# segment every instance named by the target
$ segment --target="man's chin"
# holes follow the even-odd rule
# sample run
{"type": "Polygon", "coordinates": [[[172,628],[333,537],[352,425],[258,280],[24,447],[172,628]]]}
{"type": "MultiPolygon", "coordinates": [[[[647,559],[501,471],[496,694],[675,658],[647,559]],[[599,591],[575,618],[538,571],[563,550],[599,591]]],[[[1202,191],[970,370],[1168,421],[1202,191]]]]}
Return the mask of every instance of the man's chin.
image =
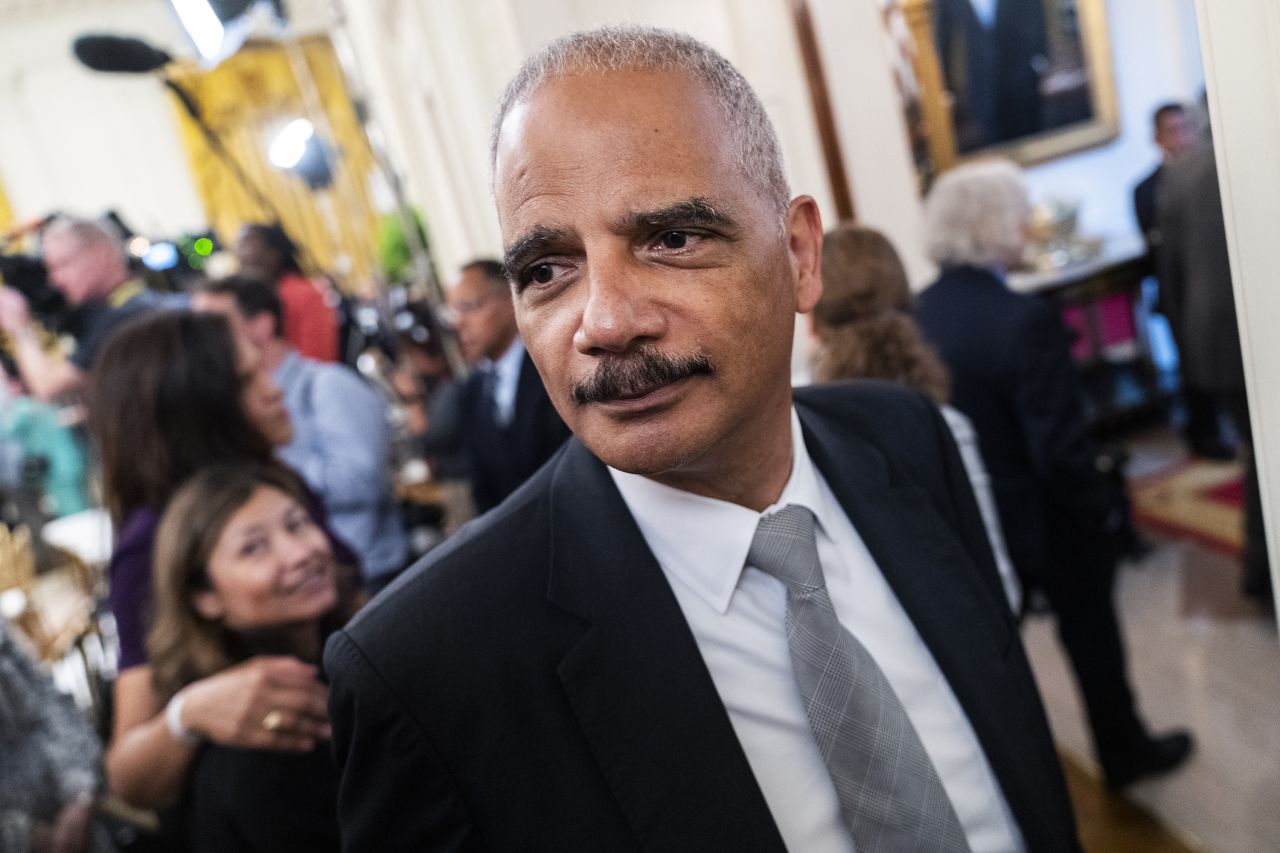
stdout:
{"type": "Polygon", "coordinates": [[[652,417],[620,423],[601,418],[598,422],[581,426],[581,431],[574,430],[580,441],[606,465],[624,472],[647,477],[654,477],[683,466],[693,456],[697,456],[692,447],[697,443],[687,428],[681,428],[664,417],[652,417]]]}

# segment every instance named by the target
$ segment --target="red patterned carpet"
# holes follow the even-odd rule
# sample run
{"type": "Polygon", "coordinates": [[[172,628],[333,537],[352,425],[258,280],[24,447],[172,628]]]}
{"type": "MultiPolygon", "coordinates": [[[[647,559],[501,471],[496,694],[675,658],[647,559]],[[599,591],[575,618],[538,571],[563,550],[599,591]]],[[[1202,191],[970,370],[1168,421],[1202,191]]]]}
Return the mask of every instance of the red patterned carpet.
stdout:
{"type": "Polygon", "coordinates": [[[1233,557],[1240,557],[1243,545],[1243,499],[1242,470],[1239,464],[1190,460],[1178,464],[1168,469],[1134,481],[1130,484],[1135,520],[1138,524],[1167,535],[1190,540],[1233,557]]]}

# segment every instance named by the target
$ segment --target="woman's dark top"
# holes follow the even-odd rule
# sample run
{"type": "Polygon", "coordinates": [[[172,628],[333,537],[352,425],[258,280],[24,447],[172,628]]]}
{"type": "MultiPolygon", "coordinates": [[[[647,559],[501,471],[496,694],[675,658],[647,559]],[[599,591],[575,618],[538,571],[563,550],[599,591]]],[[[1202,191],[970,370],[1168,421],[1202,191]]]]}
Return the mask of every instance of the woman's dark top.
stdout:
{"type": "Polygon", "coordinates": [[[336,808],[339,773],[326,742],[303,754],[234,749],[210,744],[203,748],[192,771],[189,795],[190,845],[193,853],[323,853],[341,850],[336,808]]]}

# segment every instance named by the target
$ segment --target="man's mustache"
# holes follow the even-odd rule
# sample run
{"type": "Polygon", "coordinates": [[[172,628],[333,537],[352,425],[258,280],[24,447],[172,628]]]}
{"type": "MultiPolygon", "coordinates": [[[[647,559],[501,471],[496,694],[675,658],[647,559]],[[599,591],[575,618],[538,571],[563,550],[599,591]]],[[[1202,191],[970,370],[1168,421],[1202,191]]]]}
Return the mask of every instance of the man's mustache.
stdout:
{"type": "Polygon", "coordinates": [[[708,356],[700,352],[688,354],[668,354],[649,346],[641,346],[625,356],[609,356],[602,359],[594,374],[588,379],[574,385],[571,392],[574,402],[580,405],[607,402],[697,375],[712,375],[714,368],[708,356]]]}

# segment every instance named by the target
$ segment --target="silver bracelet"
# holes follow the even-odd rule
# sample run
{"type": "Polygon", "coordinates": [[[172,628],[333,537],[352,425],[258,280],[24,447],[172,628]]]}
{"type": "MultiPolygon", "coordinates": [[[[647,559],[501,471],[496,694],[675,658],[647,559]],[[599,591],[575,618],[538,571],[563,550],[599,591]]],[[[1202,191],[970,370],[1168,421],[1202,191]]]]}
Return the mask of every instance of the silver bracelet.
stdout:
{"type": "Polygon", "coordinates": [[[201,740],[199,735],[185,727],[180,719],[183,706],[187,697],[185,691],[180,691],[171,698],[165,709],[165,720],[168,731],[176,740],[189,745],[197,745],[201,740]]]}

